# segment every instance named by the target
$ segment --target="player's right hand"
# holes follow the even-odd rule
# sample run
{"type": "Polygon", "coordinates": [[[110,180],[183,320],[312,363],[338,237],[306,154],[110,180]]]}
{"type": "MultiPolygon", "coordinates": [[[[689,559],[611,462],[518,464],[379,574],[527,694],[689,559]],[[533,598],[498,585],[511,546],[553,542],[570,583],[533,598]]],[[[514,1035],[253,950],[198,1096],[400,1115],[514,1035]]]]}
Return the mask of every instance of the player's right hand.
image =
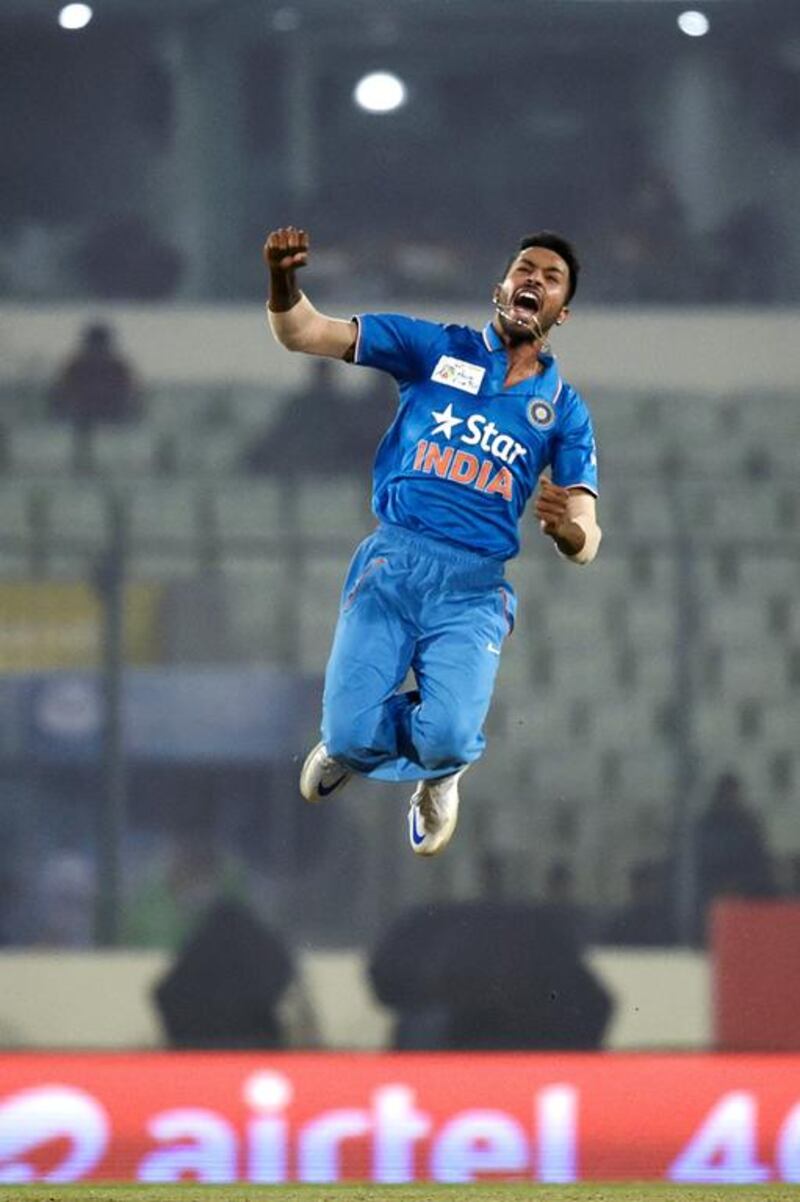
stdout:
{"type": "Polygon", "coordinates": [[[262,255],[265,265],[272,270],[287,271],[307,265],[310,238],[306,231],[292,226],[277,228],[269,233],[263,248],[262,255]]]}
{"type": "Polygon", "coordinates": [[[568,513],[569,490],[556,485],[546,477],[542,477],[539,482],[538,492],[534,500],[534,511],[539,521],[542,532],[553,538],[558,538],[571,524],[568,513]]]}

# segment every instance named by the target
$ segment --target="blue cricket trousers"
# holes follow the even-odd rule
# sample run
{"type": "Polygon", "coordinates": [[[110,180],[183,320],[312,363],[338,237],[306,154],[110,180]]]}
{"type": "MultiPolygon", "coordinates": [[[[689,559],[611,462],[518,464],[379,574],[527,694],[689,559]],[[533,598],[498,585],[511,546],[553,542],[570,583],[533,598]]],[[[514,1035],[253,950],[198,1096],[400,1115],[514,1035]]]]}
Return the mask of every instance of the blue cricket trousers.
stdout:
{"type": "Polygon", "coordinates": [[[491,698],[504,639],[512,631],[516,600],[501,562],[395,526],[382,525],[358,547],[350,566],[342,594],[339,617],[327,670],[323,702],[322,737],[328,753],[362,775],[385,781],[432,779],[452,773],[480,756],[486,743],[482,729],[491,698]],[[398,693],[410,669],[414,670],[418,693],[398,693]]]}

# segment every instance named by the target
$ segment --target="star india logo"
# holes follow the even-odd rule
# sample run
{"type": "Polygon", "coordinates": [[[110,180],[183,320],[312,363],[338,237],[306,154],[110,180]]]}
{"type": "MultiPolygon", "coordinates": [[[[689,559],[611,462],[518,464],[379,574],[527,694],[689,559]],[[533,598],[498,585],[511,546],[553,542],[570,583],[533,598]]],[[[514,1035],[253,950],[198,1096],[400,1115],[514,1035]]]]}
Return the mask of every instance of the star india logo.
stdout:
{"type": "Polygon", "coordinates": [[[464,419],[453,415],[453,404],[451,402],[443,411],[433,411],[432,415],[437,423],[432,432],[433,434],[444,433],[445,437],[449,439],[453,437],[453,431],[456,426],[462,424],[464,419]]]}

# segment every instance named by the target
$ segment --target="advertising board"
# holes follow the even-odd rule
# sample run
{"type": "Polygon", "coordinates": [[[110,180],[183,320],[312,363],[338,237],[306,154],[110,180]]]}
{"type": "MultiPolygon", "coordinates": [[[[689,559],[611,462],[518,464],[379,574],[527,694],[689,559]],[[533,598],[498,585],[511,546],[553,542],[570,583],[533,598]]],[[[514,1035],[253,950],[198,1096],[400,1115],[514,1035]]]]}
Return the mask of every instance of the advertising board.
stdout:
{"type": "Polygon", "coordinates": [[[636,1179],[731,1183],[800,1182],[800,1056],[599,1054],[505,1054],[191,1053],[83,1054],[8,1054],[0,1056],[0,1182],[115,1180],[158,1182],[193,1180],[210,1183],[362,1180],[378,1182],[504,1180],[553,1182],[636,1179]]]}

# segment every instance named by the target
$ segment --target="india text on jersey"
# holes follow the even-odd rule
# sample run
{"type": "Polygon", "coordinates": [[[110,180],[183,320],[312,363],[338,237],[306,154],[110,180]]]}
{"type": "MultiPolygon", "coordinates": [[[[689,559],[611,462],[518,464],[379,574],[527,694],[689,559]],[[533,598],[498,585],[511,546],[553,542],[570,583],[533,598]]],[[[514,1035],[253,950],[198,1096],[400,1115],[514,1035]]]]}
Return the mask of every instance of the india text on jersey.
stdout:
{"type": "Polygon", "coordinates": [[[491,459],[481,459],[473,453],[456,449],[452,446],[443,447],[438,443],[422,439],[417,444],[413,469],[429,474],[433,472],[438,476],[489,494],[497,492],[508,502],[512,501],[513,476],[506,466],[498,467],[491,459]]]}

